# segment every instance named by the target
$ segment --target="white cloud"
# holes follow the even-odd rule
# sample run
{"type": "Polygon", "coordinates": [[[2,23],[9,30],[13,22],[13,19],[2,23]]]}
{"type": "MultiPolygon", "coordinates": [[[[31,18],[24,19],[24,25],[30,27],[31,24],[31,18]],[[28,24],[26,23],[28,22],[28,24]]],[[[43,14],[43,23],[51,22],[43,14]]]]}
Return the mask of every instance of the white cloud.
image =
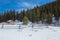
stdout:
{"type": "Polygon", "coordinates": [[[30,3],[24,2],[23,1],[22,5],[28,7],[32,6],[31,5],[30,3]]]}
{"type": "Polygon", "coordinates": [[[28,9],[26,8],[31,9],[29,8],[34,8],[34,6],[38,5],[38,4],[26,2],[18,2],[17,5],[18,8],[17,11],[26,10],[28,9]]]}
{"type": "Polygon", "coordinates": [[[37,5],[35,4],[26,2],[22,2],[21,6],[22,5],[24,7],[28,8],[32,8],[37,5]]]}

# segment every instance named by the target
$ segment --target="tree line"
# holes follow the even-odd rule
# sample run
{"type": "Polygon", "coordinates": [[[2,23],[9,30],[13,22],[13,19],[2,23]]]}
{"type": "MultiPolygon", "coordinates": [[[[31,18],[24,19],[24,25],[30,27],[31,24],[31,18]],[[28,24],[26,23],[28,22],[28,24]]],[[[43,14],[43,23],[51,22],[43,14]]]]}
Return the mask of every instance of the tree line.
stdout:
{"type": "Polygon", "coordinates": [[[30,21],[34,23],[35,21],[37,23],[41,21],[42,23],[45,22],[49,24],[53,23],[52,22],[52,17],[54,16],[56,21],[59,21],[60,15],[60,7],[59,2],[56,1],[48,4],[46,4],[42,6],[36,6],[32,9],[23,10],[19,12],[14,11],[16,10],[4,11],[3,15],[0,14],[0,22],[5,22],[9,20],[14,20],[15,22],[16,19],[20,21],[22,21],[24,17],[27,17],[29,20],[30,21]]]}

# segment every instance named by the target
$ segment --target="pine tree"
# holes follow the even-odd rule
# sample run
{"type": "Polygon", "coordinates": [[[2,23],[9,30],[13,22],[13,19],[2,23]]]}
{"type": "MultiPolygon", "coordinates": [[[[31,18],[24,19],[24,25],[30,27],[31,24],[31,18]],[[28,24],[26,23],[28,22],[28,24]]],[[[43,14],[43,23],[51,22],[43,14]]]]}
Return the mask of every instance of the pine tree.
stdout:
{"type": "Polygon", "coordinates": [[[2,22],[2,15],[0,13],[0,22],[2,22]]]}
{"type": "Polygon", "coordinates": [[[47,15],[47,23],[50,24],[52,23],[52,15],[53,14],[49,13],[47,15]]]}

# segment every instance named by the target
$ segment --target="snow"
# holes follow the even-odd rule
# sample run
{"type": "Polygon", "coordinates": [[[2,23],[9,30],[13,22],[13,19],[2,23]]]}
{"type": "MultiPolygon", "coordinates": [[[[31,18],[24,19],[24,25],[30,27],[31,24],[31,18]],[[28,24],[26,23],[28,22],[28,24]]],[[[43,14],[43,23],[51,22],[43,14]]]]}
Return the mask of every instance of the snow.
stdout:
{"type": "Polygon", "coordinates": [[[19,22],[17,22],[16,20],[14,25],[8,24],[3,24],[5,25],[0,24],[0,40],[60,40],[60,25],[58,26],[54,26],[54,24],[48,25],[40,23],[39,24],[35,23],[33,23],[34,25],[34,27],[32,27],[32,22],[29,22],[28,25],[22,25],[22,22],[17,21],[19,22]],[[20,27],[20,28],[19,29],[19,27],[20,27]]]}
{"type": "MultiPolygon", "coordinates": [[[[60,27],[48,26],[48,28],[45,26],[41,27],[37,28],[39,27],[34,27],[32,30],[32,27],[28,27],[20,29],[0,29],[0,40],[60,40],[60,27]]],[[[11,26],[11,25],[10,24],[10,26],[11,26]]],[[[15,24],[15,26],[16,26],[16,25],[15,24]]]]}

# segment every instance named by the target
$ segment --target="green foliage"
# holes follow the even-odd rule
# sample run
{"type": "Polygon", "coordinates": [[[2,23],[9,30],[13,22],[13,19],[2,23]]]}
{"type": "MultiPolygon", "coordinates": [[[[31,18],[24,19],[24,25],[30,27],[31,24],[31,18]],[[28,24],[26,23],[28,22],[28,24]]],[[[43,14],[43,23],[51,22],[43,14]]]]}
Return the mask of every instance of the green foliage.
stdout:
{"type": "Polygon", "coordinates": [[[27,25],[29,21],[29,19],[25,16],[23,19],[23,25],[27,25]]]}
{"type": "Polygon", "coordinates": [[[0,22],[2,20],[2,21],[6,21],[12,19],[13,20],[17,19],[17,20],[23,21],[23,24],[27,24],[28,23],[28,19],[29,19],[29,21],[38,23],[39,21],[42,21],[43,24],[46,19],[47,23],[51,24],[52,23],[52,15],[54,15],[55,19],[56,19],[56,21],[59,21],[59,17],[60,17],[60,5],[58,1],[57,2],[56,1],[39,7],[39,6],[34,7],[33,9],[22,10],[22,11],[18,12],[15,11],[15,10],[5,11],[3,15],[1,15],[1,17],[0,17],[0,22]],[[28,18],[27,18],[28,17],[28,18]]]}

